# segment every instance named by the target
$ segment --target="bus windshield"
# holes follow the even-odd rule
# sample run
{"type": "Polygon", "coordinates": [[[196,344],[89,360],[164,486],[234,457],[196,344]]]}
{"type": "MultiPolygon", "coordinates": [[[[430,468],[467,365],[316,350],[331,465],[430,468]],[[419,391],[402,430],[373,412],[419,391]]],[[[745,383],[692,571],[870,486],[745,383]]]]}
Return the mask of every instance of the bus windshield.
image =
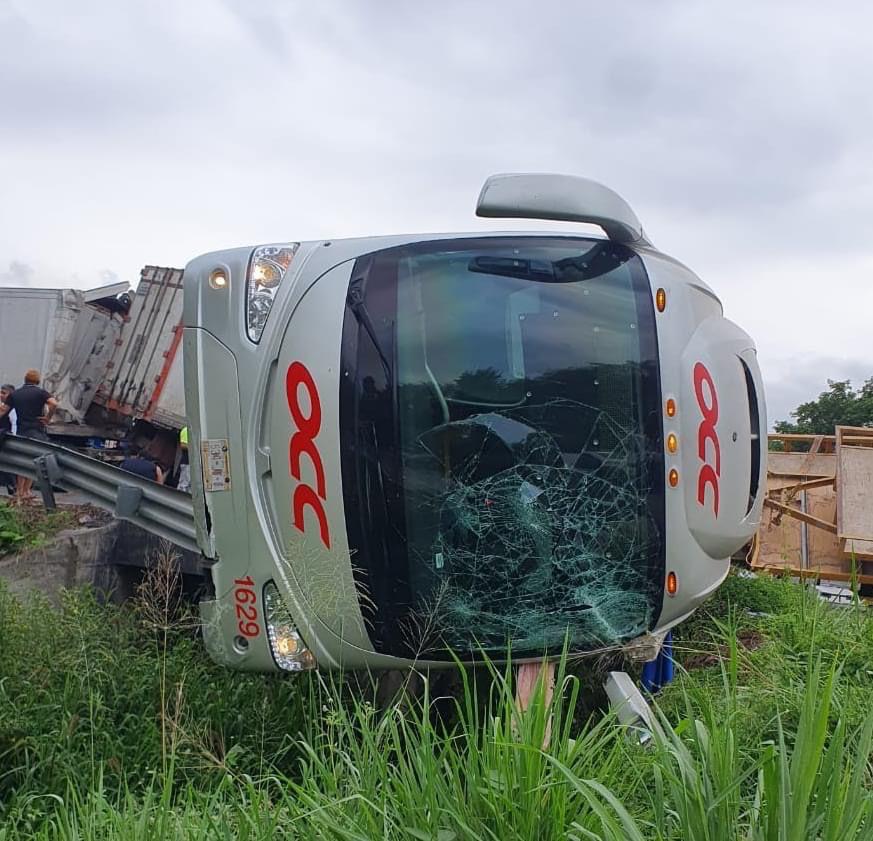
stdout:
{"type": "Polygon", "coordinates": [[[422,242],[359,257],[352,272],[344,324],[340,404],[346,522],[361,605],[376,651],[433,660],[480,650],[493,655],[511,646],[515,657],[559,653],[566,640],[572,652],[601,648],[642,634],[656,622],[663,585],[663,459],[657,350],[651,292],[641,261],[631,250],[610,242],[575,237],[500,237],[422,242]]]}

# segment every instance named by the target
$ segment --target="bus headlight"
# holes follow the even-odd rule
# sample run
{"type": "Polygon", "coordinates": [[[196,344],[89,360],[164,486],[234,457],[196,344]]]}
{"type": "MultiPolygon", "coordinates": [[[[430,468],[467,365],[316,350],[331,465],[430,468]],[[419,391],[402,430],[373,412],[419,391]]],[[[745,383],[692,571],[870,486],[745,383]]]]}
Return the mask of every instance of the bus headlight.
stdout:
{"type": "Polygon", "coordinates": [[[295,627],[288,611],[274,582],[270,581],[264,586],[264,604],[267,633],[273,658],[279,668],[290,671],[301,671],[315,668],[316,664],[314,657],[305,644],[295,627]]]}
{"type": "Polygon", "coordinates": [[[277,290],[287,273],[300,243],[260,246],[253,251],[249,265],[246,287],[246,308],[247,330],[249,338],[256,343],[260,340],[268,316],[273,304],[277,290]]]}

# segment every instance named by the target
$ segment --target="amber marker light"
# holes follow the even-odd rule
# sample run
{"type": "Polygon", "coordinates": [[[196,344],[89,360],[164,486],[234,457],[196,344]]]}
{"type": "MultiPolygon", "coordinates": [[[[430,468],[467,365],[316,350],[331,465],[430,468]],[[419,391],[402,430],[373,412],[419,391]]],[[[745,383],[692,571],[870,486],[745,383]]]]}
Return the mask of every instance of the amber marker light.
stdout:
{"type": "Polygon", "coordinates": [[[666,305],[666,291],[662,288],[657,288],[655,299],[658,312],[664,312],[666,305]]]}
{"type": "Polygon", "coordinates": [[[671,571],[667,574],[666,583],[666,590],[669,596],[675,596],[678,589],[678,580],[675,572],[671,571]]]}
{"type": "Polygon", "coordinates": [[[676,404],[674,398],[670,398],[666,401],[666,405],[665,409],[667,417],[671,418],[675,416],[676,412],[676,404]]]}
{"type": "Polygon", "coordinates": [[[209,276],[209,286],[214,289],[223,289],[227,287],[228,283],[228,278],[226,272],[222,269],[214,269],[209,276]]]}
{"type": "Polygon", "coordinates": [[[678,449],[678,439],[675,433],[669,433],[666,440],[667,449],[671,454],[675,454],[678,449]]]}
{"type": "Polygon", "coordinates": [[[679,475],[677,470],[674,468],[669,471],[668,478],[669,483],[671,487],[675,488],[678,484],[679,480],[679,475]]]}

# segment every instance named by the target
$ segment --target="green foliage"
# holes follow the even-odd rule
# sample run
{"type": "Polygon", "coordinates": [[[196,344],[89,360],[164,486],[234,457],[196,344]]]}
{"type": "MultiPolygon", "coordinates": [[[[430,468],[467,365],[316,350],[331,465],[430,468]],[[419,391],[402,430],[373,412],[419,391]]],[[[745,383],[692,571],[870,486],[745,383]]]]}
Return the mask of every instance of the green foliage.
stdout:
{"type": "Polygon", "coordinates": [[[68,594],[59,610],[37,600],[22,604],[0,593],[0,838],[83,839],[243,838],[362,839],[654,839],[658,841],[826,841],[868,839],[873,833],[873,796],[871,792],[873,622],[864,606],[834,607],[789,581],[731,575],[716,598],[677,637],[680,678],[659,699],[653,739],[645,748],[608,713],[577,721],[582,684],[559,664],[554,703],[546,705],[541,686],[525,714],[515,707],[510,670],[491,669],[490,680],[475,680],[463,670],[452,716],[437,717],[429,681],[415,698],[408,691],[380,710],[338,677],[273,679],[223,671],[209,664],[182,616],[166,621],[173,611],[102,608],[84,593],[68,594]]]}
{"type": "Polygon", "coordinates": [[[13,551],[21,545],[26,539],[18,520],[14,515],[13,510],[6,506],[0,506],[0,555],[13,551]]]}
{"type": "Polygon", "coordinates": [[[836,381],[828,380],[828,390],[820,394],[817,400],[802,404],[791,413],[795,422],[783,421],[776,422],[774,427],[776,432],[786,434],[814,434],[833,435],[836,425],[859,426],[873,426],[873,377],[866,380],[858,392],[851,387],[850,381],[836,381]]]}
{"type": "Polygon", "coordinates": [[[131,609],[99,605],[87,591],[68,591],[58,609],[35,597],[20,603],[0,586],[0,822],[4,811],[37,817],[74,783],[88,790],[98,785],[107,797],[148,790],[156,779],[169,777],[175,786],[194,782],[208,787],[218,778],[242,766],[257,770],[268,757],[272,768],[291,772],[297,755],[290,741],[301,725],[300,686],[268,676],[236,674],[214,665],[204,655],[201,645],[184,626],[162,635],[131,609]],[[163,759],[170,755],[173,769],[168,770],[163,759]]]}
{"type": "Polygon", "coordinates": [[[722,670],[722,686],[728,709],[707,699],[700,711],[686,695],[687,716],[674,728],[662,712],[656,736],[653,775],[656,781],[651,798],[656,838],[768,841],[829,841],[870,838],[873,797],[866,787],[867,764],[873,750],[873,710],[866,710],[863,724],[851,732],[842,718],[830,729],[830,716],[838,670],[830,669],[823,677],[820,659],[810,662],[805,672],[805,687],[798,696],[800,715],[796,729],[788,737],[780,713],[775,714],[776,740],[760,742],[753,750],[739,740],[736,722],[739,711],[737,687],[732,678],[735,650],[722,670]]]}
{"type": "Polygon", "coordinates": [[[687,637],[694,631],[712,631],[716,620],[727,620],[733,611],[740,610],[745,613],[759,613],[776,615],[793,614],[800,601],[804,600],[804,592],[784,577],[773,577],[765,575],[751,576],[736,568],[732,568],[730,573],[713,596],[695,613],[691,620],[682,624],[677,632],[680,637],[687,637]]]}
{"type": "Polygon", "coordinates": [[[74,524],[75,518],[69,511],[46,511],[41,507],[16,507],[4,502],[0,506],[0,556],[29,547],[39,546],[51,535],[74,524]]]}

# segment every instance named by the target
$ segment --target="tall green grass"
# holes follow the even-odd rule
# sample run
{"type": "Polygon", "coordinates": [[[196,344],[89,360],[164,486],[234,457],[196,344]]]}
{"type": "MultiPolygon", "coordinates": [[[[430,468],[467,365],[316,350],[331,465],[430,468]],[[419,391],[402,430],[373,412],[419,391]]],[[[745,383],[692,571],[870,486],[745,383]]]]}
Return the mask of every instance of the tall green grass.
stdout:
{"type": "Polygon", "coordinates": [[[21,602],[0,587],[0,826],[7,815],[30,816],[35,822],[74,786],[83,792],[100,788],[110,798],[128,791],[140,793],[168,779],[176,786],[192,784],[206,791],[225,775],[243,767],[248,774],[267,767],[290,773],[298,755],[291,738],[299,729],[304,711],[301,684],[266,675],[238,675],[211,664],[190,628],[184,626],[163,631],[135,609],[99,605],[89,591],[68,591],[57,608],[37,596],[21,602]]]}
{"type": "Polygon", "coordinates": [[[713,664],[684,673],[660,700],[652,739],[645,747],[607,712],[578,721],[583,682],[562,662],[551,706],[540,691],[524,714],[516,708],[510,671],[492,667],[489,681],[460,670],[460,691],[447,702],[432,696],[432,682],[424,679],[420,695],[405,694],[380,710],[339,678],[271,679],[225,672],[209,665],[189,628],[173,629],[169,610],[151,614],[98,606],[85,593],[70,594],[57,612],[37,600],[22,604],[0,593],[0,839],[180,838],[429,839],[693,839],[703,841],[793,841],[873,838],[870,762],[873,743],[869,669],[873,630],[865,608],[832,608],[790,583],[731,580],[726,595],[684,631],[678,642],[679,660],[698,665],[701,651],[715,658],[713,664]],[[753,630],[760,644],[747,650],[740,642],[753,630]]]}

